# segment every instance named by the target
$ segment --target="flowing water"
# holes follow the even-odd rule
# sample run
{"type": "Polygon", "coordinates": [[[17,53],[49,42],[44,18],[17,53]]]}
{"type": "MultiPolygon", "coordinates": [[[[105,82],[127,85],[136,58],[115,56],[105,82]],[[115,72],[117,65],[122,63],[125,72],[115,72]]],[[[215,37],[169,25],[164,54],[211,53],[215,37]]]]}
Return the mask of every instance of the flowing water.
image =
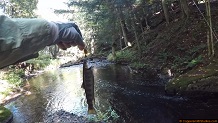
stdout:
{"type": "MultiPolygon", "coordinates": [[[[218,101],[215,99],[209,100],[196,100],[179,97],[166,96],[164,92],[164,85],[165,81],[157,79],[148,79],[132,74],[128,66],[124,66],[101,62],[94,62],[89,64],[95,68],[93,70],[95,78],[95,106],[97,110],[103,114],[109,110],[111,111],[110,113],[115,111],[119,116],[118,121],[116,118],[116,122],[131,123],[172,123],[177,122],[181,119],[218,119],[218,101]]],[[[81,87],[82,81],[82,65],[76,65],[71,67],[61,68],[54,71],[48,72],[33,78],[29,81],[31,94],[27,96],[23,96],[13,102],[12,102],[5,106],[12,111],[14,116],[13,123],[17,123],[56,122],[62,122],[57,117],[61,117],[64,119],[71,119],[72,114],[78,116],[83,116],[87,117],[87,106],[84,91],[81,87]]],[[[113,123],[113,118],[109,120],[113,123]]],[[[68,122],[74,122],[71,120],[67,121],[68,122]]]]}

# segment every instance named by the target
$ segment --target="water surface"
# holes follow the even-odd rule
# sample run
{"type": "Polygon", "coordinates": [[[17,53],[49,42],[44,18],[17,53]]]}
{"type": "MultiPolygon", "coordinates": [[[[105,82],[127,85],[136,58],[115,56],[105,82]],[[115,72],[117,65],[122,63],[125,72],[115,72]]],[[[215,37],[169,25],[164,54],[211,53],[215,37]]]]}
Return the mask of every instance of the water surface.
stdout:
{"type": "MultiPolygon", "coordinates": [[[[149,123],[171,123],[178,122],[179,119],[218,119],[218,102],[216,99],[210,100],[191,100],[186,98],[166,96],[164,92],[164,81],[157,79],[150,79],[133,75],[128,66],[124,66],[105,63],[94,62],[89,64],[95,68],[93,70],[95,78],[95,91],[96,109],[100,112],[107,112],[111,108],[120,116],[119,120],[115,122],[140,123],[144,122],[149,123]]],[[[29,80],[30,86],[30,90],[32,94],[27,96],[23,96],[15,101],[5,106],[13,112],[14,116],[14,123],[24,123],[47,122],[59,122],[54,120],[56,116],[54,114],[59,111],[63,111],[74,114],[78,116],[87,116],[87,106],[84,91],[81,87],[82,81],[82,65],[70,66],[72,67],[61,68],[57,70],[45,73],[29,80]]],[[[63,112],[57,115],[63,115],[66,119],[71,117],[65,116],[63,112]]]]}

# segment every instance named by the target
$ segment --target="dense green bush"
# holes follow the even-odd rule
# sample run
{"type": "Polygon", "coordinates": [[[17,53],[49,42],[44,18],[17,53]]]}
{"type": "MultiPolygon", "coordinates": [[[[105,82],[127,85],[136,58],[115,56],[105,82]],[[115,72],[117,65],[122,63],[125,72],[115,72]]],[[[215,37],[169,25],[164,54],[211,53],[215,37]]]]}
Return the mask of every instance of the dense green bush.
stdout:
{"type": "Polygon", "coordinates": [[[0,106],[0,123],[6,122],[4,121],[6,120],[10,117],[12,113],[10,112],[11,111],[2,106],[0,106]]]}
{"type": "Polygon", "coordinates": [[[131,67],[135,69],[142,69],[146,67],[147,66],[148,67],[150,65],[143,63],[145,62],[137,61],[132,63],[131,62],[130,67],[131,67]]]}
{"type": "Polygon", "coordinates": [[[136,59],[137,55],[136,56],[136,52],[128,50],[123,50],[121,51],[117,51],[116,54],[116,58],[114,59],[112,54],[109,54],[107,58],[109,61],[122,62],[132,62],[132,60],[136,59]]]}
{"type": "Polygon", "coordinates": [[[37,69],[42,69],[49,65],[50,64],[52,60],[51,61],[51,56],[48,54],[46,54],[40,53],[39,57],[34,59],[29,60],[26,62],[31,63],[33,63],[36,70],[37,69]]]}
{"type": "Polygon", "coordinates": [[[188,63],[186,67],[187,68],[191,67],[191,68],[195,66],[200,63],[202,63],[203,60],[201,55],[199,56],[198,57],[194,59],[189,62],[188,63]]]}
{"type": "MultiPolygon", "coordinates": [[[[8,70],[3,78],[3,79],[8,80],[9,83],[17,87],[22,86],[24,82],[25,72],[25,70],[20,68],[16,68],[16,66],[10,66],[8,70]]],[[[32,59],[25,62],[34,64],[34,69],[42,69],[49,65],[50,65],[50,64],[52,60],[50,59],[50,55],[44,54],[40,54],[38,58],[32,59]]]]}
{"type": "Polygon", "coordinates": [[[3,78],[3,79],[8,80],[9,83],[14,85],[17,86],[21,86],[22,85],[24,80],[23,79],[24,75],[25,77],[25,73],[23,69],[20,69],[10,68],[8,72],[7,72],[3,78]]]}

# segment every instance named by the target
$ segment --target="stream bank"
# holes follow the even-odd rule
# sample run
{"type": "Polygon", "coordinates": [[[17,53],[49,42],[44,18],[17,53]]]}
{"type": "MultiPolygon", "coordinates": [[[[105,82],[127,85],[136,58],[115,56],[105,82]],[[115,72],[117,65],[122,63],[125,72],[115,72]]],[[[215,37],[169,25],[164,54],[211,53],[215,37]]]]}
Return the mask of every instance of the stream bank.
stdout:
{"type": "Polygon", "coordinates": [[[214,98],[218,97],[218,70],[218,61],[214,59],[213,59],[211,63],[207,65],[197,67],[194,69],[173,79],[166,84],[165,89],[168,94],[177,94],[185,96],[194,97],[206,97],[204,98],[214,97],[214,98]]]}
{"type": "MultiPolygon", "coordinates": [[[[135,42],[132,41],[133,47],[128,49],[130,52],[135,53],[132,58],[126,59],[132,61],[129,63],[134,64],[134,63],[140,68],[136,69],[143,72],[149,71],[150,75],[143,75],[146,77],[151,77],[159,75],[165,78],[169,78],[169,82],[166,82],[165,89],[166,92],[171,95],[176,95],[192,97],[204,96],[205,97],[211,97],[215,98],[218,92],[218,78],[217,55],[212,58],[208,56],[207,45],[207,32],[208,26],[204,18],[195,6],[190,6],[191,13],[189,18],[181,18],[181,10],[177,13],[171,13],[171,20],[169,25],[166,25],[163,14],[159,14],[155,15],[147,20],[151,21],[155,28],[145,31],[144,38],[140,40],[140,45],[142,49],[141,57],[135,57],[139,56],[135,42]]],[[[218,21],[216,21],[218,18],[218,8],[217,10],[218,2],[216,1],[211,3],[211,16],[213,25],[214,33],[217,34],[218,32],[218,21]]],[[[199,4],[199,7],[202,8],[201,12],[205,12],[205,4],[199,4]]],[[[218,53],[218,46],[215,42],[215,54],[218,53]]]]}

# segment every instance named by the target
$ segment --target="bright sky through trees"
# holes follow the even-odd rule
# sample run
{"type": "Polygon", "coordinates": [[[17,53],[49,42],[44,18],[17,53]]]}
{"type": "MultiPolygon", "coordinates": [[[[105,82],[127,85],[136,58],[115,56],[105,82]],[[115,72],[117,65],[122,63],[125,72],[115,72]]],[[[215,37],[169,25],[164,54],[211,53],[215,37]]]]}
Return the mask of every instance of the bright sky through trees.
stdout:
{"type": "Polygon", "coordinates": [[[46,19],[46,20],[55,21],[67,21],[67,19],[63,19],[65,18],[63,16],[59,16],[57,15],[53,12],[55,8],[56,9],[66,9],[68,8],[66,4],[63,3],[69,1],[67,0],[54,0],[56,1],[52,0],[39,0],[37,7],[38,9],[36,12],[40,17],[46,19]]]}

